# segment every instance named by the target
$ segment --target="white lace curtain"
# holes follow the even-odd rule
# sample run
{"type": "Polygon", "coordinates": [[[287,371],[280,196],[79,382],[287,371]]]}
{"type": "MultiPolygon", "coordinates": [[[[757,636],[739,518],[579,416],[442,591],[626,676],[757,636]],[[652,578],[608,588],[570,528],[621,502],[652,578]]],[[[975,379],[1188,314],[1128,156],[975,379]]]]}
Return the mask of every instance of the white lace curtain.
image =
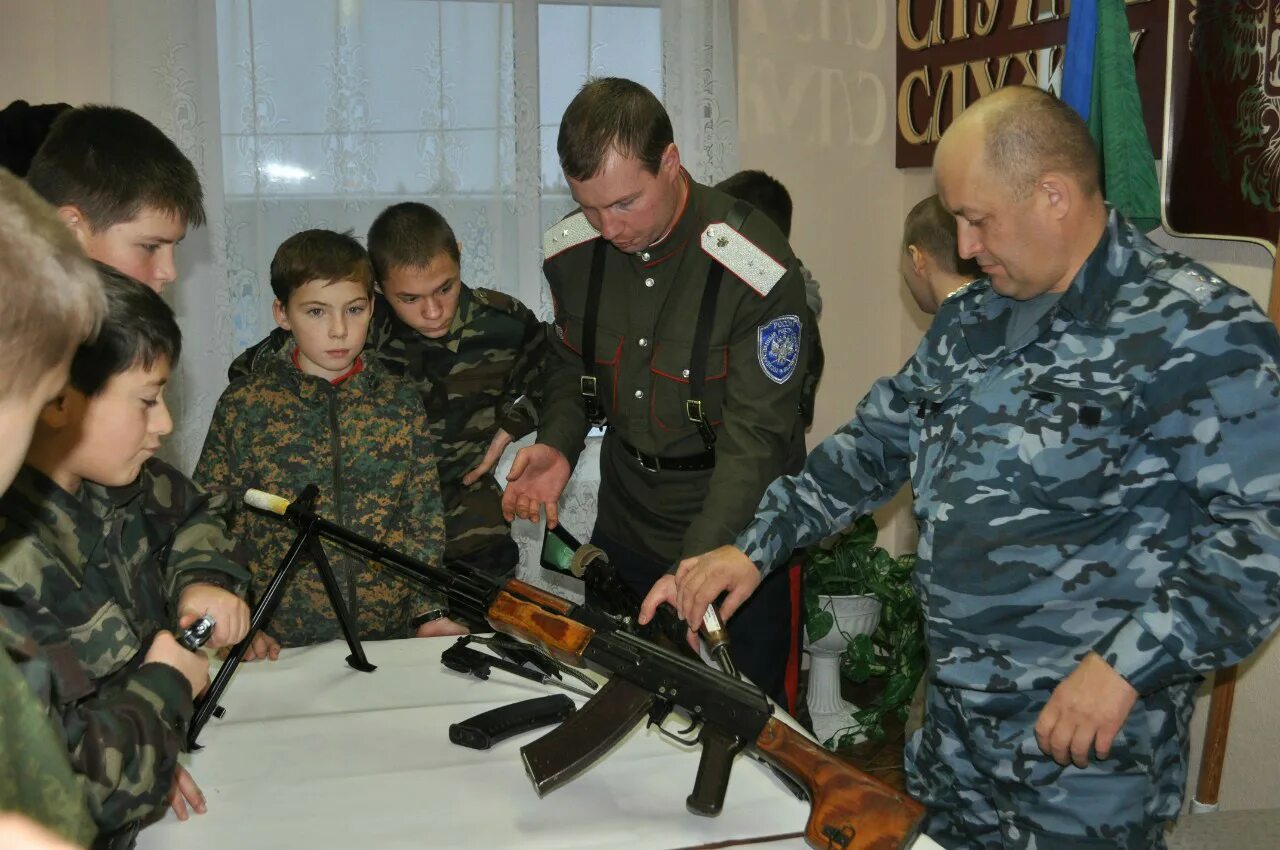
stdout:
{"type": "Polygon", "coordinates": [[[728,0],[594,3],[391,0],[219,0],[215,3],[164,3],[117,0],[113,4],[112,75],[117,101],[138,110],[171,133],[200,169],[209,199],[210,227],[190,234],[180,257],[185,276],[172,293],[188,345],[173,397],[178,424],[169,455],[190,469],[232,356],[271,328],[267,266],[276,246],[291,233],[310,227],[351,229],[362,238],[374,216],[388,204],[413,198],[434,204],[448,217],[462,242],[464,280],[513,293],[545,317],[550,311],[539,269],[541,232],[572,206],[553,149],[559,118],[573,92],[588,75],[615,74],[638,79],[658,92],[671,111],[685,162],[698,180],[715,181],[736,168],[736,86],[728,0]]]}
{"type": "MultiPolygon", "coordinates": [[[[6,0],[3,26],[48,44],[37,51],[17,51],[24,66],[0,81],[9,98],[77,101],[89,97],[134,109],[162,127],[193,160],[204,181],[210,224],[189,234],[180,251],[180,281],[169,293],[184,332],[184,355],[168,395],[177,427],[166,448],[167,456],[188,472],[193,467],[231,358],[271,328],[268,261],[283,238],[308,226],[353,230],[361,239],[378,211],[400,200],[423,200],[440,208],[460,236],[465,281],[513,293],[545,318],[551,313],[540,272],[541,232],[572,207],[557,163],[555,139],[562,110],[587,76],[620,75],[641,81],[661,96],[671,115],[684,162],[697,180],[715,182],[736,169],[736,83],[730,0],[439,0],[6,0]],[[53,81],[70,80],[66,93],[53,81]]],[[[594,524],[597,471],[588,450],[564,499],[566,526],[582,535],[594,524]]],[[[537,562],[537,531],[516,529],[527,561],[537,562]]]]}

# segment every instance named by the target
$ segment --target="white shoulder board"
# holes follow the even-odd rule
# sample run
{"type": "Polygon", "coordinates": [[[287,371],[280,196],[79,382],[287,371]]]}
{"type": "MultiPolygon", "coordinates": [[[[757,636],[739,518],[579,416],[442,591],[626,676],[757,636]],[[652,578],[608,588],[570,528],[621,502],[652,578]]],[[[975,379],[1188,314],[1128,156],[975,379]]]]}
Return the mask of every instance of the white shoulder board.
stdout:
{"type": "Polygon", "coordinates": [[[554,225],[543,234],[544,260],[549,259],[564,251],[599,237],[599,232],[591,226],[583,213],[579,211],[554,225]]]}
{"type": "Polygon", "coordinates": [[[767,296],[786,272],[786,268],[744,236],[723,222],[709,224],[701,236],[701,245],[704,251],[745,282],[761,296],[767,296]]]}

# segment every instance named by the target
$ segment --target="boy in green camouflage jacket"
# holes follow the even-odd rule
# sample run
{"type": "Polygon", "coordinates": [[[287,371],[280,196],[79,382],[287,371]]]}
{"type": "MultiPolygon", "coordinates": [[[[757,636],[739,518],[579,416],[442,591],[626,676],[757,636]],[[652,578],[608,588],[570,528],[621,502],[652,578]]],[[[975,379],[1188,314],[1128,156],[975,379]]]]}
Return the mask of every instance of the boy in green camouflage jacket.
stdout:
{"type": "Polygon", "coordinates": [[[218,514],[220,505],[173,468],[152,456],[173,426],[161,394],[180,349],[180,335],[171,310],[156,293],[102,266],[108,315],[96,342],[80,346],[71,363],[69,385],[42,409],[24,465],[0,503],[0,594],[22,619],[54,669],[55,681],[49,698],[90,810],[101,831],[131,830],[169,801],[183,818],[186,802],[203,811],[203,797],[177,761],[195,698],[208,683],[208,658],[180,647],[171,632],[206,614],[217,620],[210,647],[232,646],[247,632],[248,608],[235,593],[249,578],[218,514]]]}
{"type": "MultiPolygon", "coordinates": [[[[229,491],[238,499],[250,486],[291,497],[308,484],[318,484],[317,513],[432,565],[440,565],[444,546],[444,523],[435,459],[423,404],[411,386],[386,372],[376,360],[362,355],[372,310],[373,272],[367,254],[353,237],[324,230],[308,230],[290,237],[278,248],[270,269],[276,323],[292,335],[292,342],[255,365],[252,373],[232,382],[219,400],[195,474],[196,480],[215,491],[229,491]]],[[[327,552],[361,638],[385,639],[465,632],[448,618],[427,619],[443,610],[444,602],[380,566],[332,547],[327,552]]],[[[268,629],[283,646],[303,645],[342,637],[317,571],[304,566],[291,581],[268,629]]],[[[249,548],[254,591],[263,592],[295,534],[280,520],[237,508],[231,526],[249,548]]]]}
{"type": "MultiPolygon", "coordinates": [[[[467,565],[500,576],[514,573],[520,554],[501,511],[501,489],[492,472],[506,446],[534,430],[541,397],[542,369],[547,354],[546,327],[523,303],[501,292],[467,286],[460,278],[460,246],[451,227],[438,211],[423,203],[405,202],[388,207],[374,221],[367,236],[370,257],[383,297],[375,305],[367,343],[389,371],[412,382],[426,406],[437,456],[446,531],[445,563],[467,565]]],[[[229,372],[232,380],[258,368],[289,342],[287,336],[279,330],[238,357],[229,372]]]]}

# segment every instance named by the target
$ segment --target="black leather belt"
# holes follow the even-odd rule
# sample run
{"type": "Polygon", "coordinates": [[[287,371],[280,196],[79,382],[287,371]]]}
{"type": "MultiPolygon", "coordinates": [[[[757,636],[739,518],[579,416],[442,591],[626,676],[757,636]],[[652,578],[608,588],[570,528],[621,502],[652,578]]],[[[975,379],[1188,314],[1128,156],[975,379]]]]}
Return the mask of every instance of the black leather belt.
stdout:
{"type": "Polygon", "coordinates": [[[658,472],[663,470],[678,471],[704,471],[714,468],[716,459],[714,448],[695,455],[676,457],[658,457],[641,451],[620,438],[616,439],[624,451],[639,462],[644,469],[650,472],[658,472]]]}

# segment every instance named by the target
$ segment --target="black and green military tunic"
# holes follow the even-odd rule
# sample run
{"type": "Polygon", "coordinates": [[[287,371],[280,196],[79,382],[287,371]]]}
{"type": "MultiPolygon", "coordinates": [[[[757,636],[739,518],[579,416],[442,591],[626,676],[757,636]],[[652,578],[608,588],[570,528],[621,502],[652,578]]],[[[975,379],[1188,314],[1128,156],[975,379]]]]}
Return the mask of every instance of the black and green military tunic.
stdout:
{"type": "MultiPolygon", "coordinates": [[[[626,254],[603,242],[603,270],[596,316],[592,378],[608,428],[601,452],[601,483],[596,531],[641,554],[671,563],[731,542],[752,516],[765,487],[782,472],[795,431],[807,346],[801,340],[808,331],[803,279],[786,239],[765,215],[743,206],[736,228],[725,223],[736,203],[731,197],[693,181],[686,173],[688,200],[669,236],[641,253],[626,254]],[[697,462],[708,455],[706,439],[688,412],[696,333],[706,283],[714,263],[724,267],[705,349],[705,379],[699,399],[714,436],[712,465],[697,462]]],[[[590,425],[583,387],[589,280],[599,235],[579,211],[552,228],[544,238],[544,269],[555,303],[556,342],[548,374],[538,441],[560,450],[573,464],[590,425]]]]}

